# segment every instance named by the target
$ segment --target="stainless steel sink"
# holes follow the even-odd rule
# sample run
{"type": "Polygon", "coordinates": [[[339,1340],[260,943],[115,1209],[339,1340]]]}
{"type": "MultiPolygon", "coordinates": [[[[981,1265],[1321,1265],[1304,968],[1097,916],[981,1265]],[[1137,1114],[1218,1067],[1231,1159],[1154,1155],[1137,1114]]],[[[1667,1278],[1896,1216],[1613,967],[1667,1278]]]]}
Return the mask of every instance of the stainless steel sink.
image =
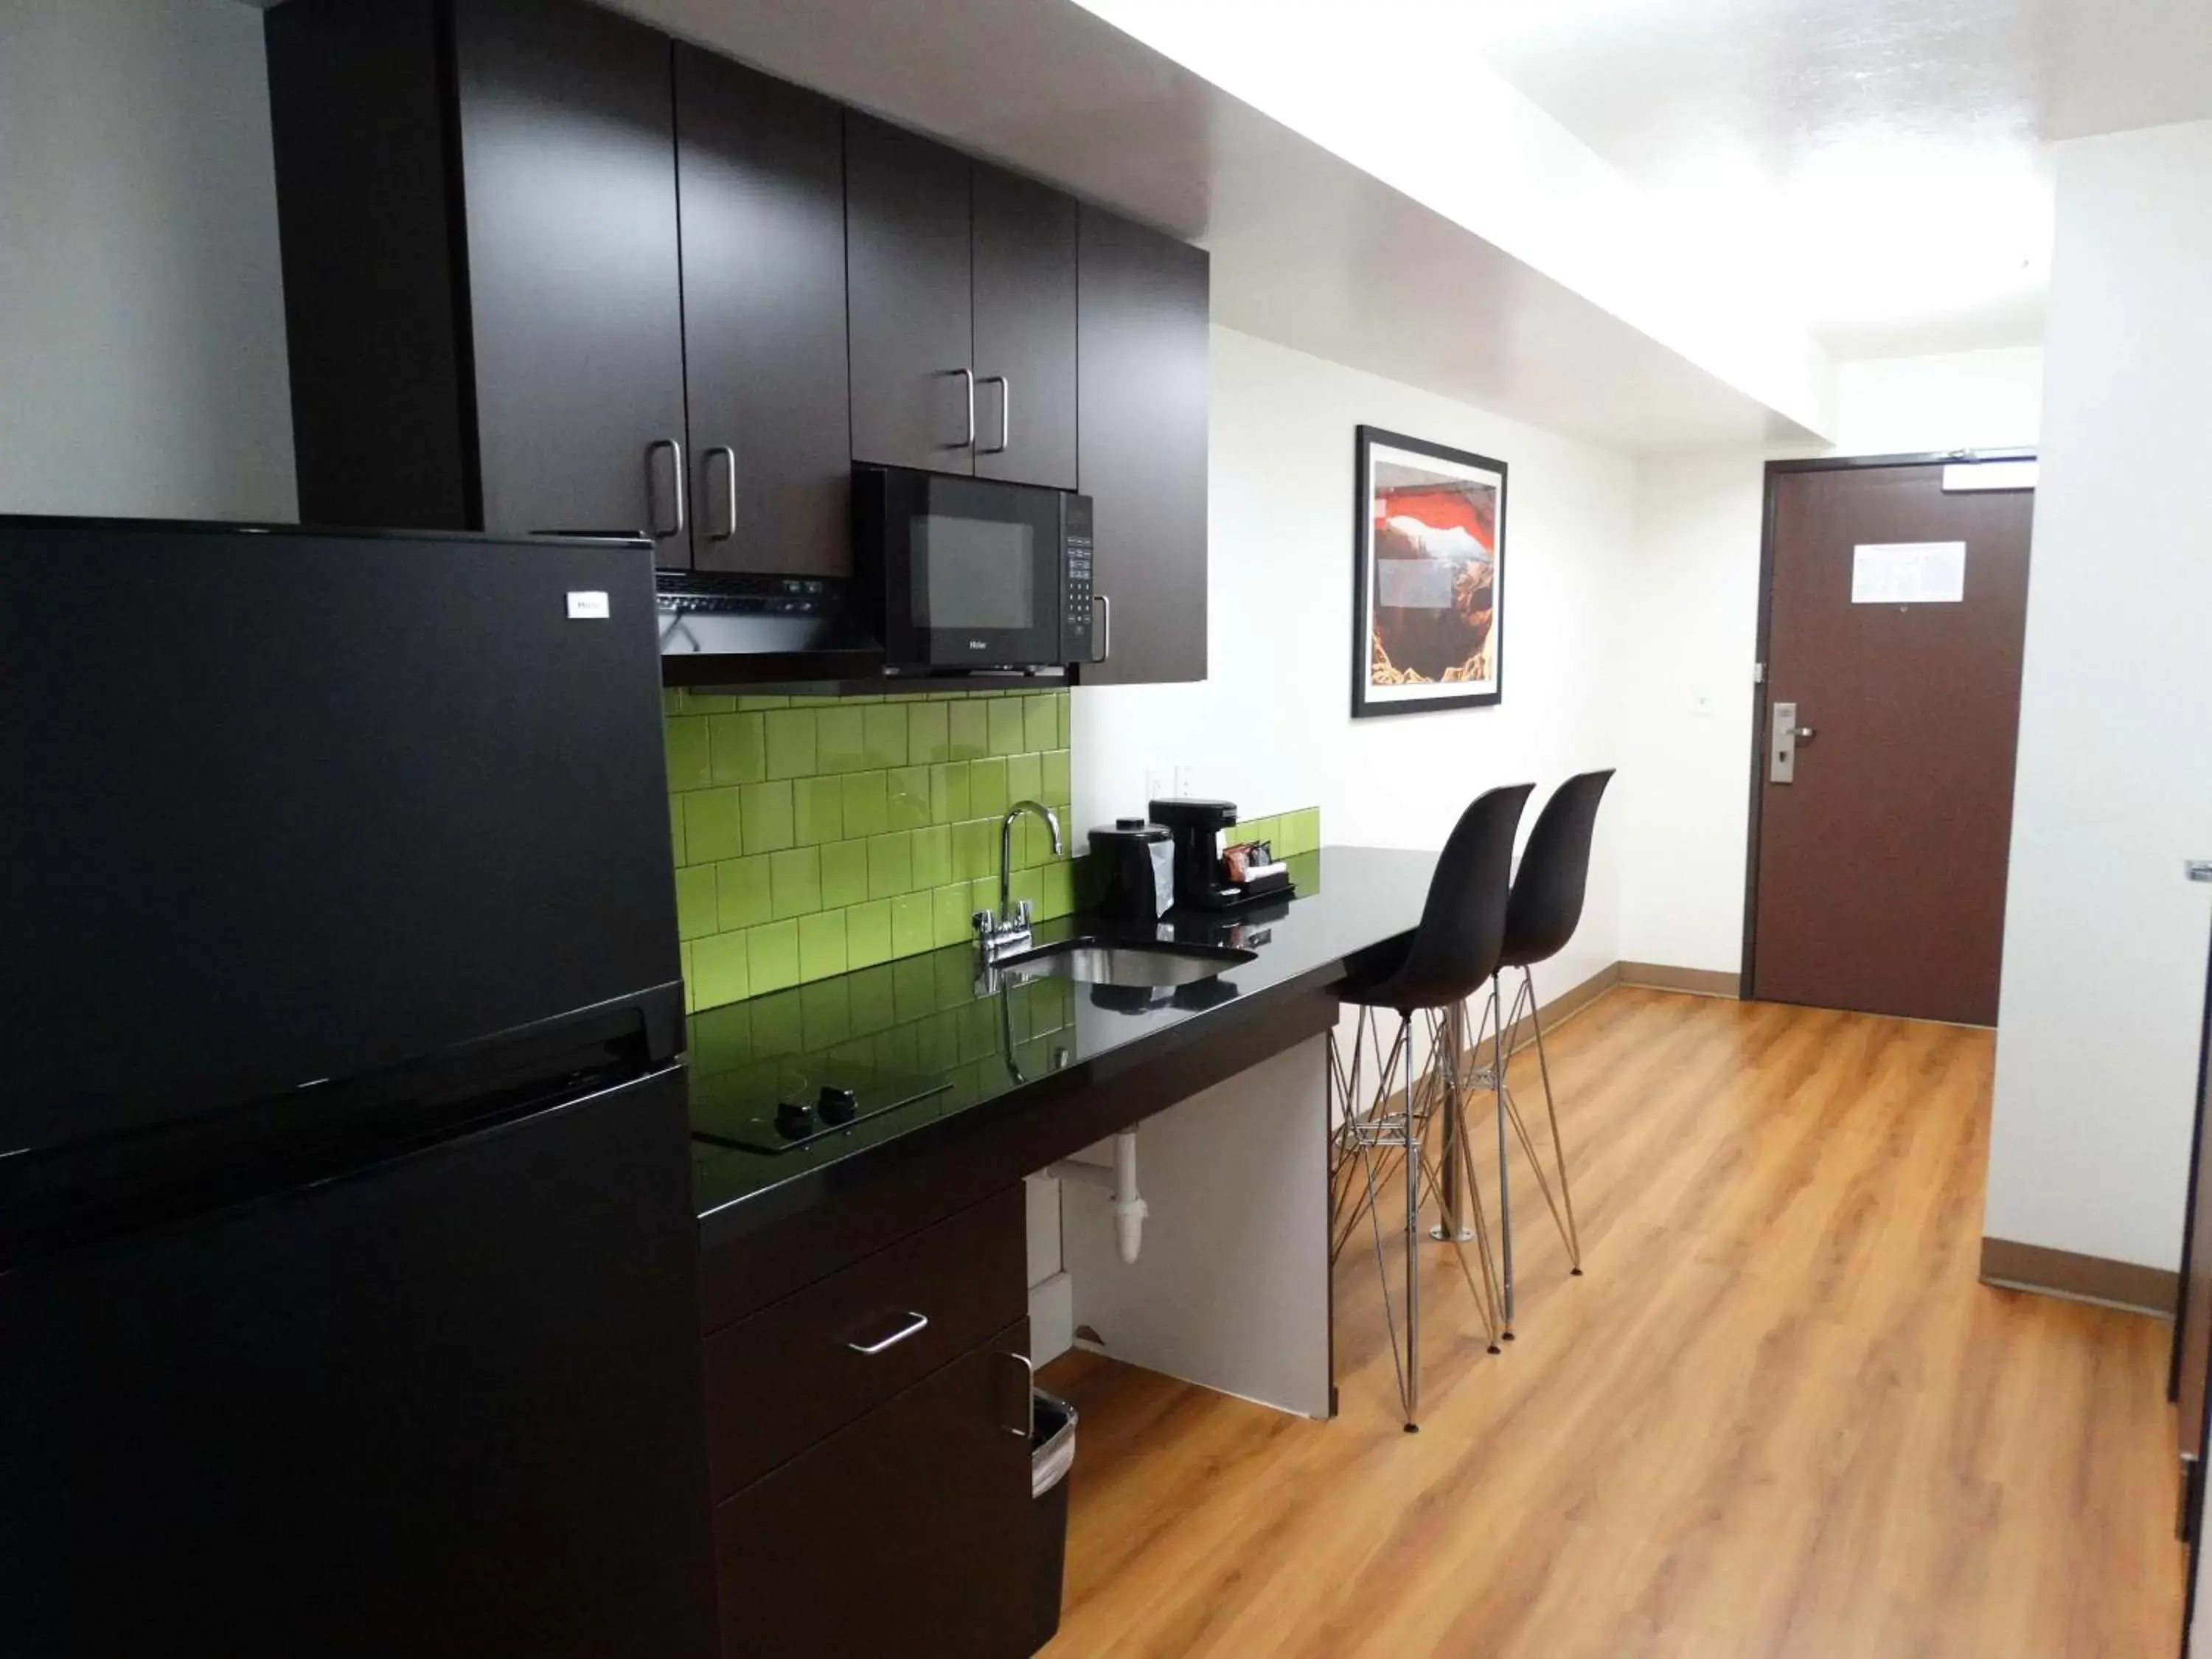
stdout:
{"type": "Polygon", "coordinates": [[[1085,983],[1139,988],[1178,986],[1211,978],[1234,966],[1256,959],[1255,951],[1189,944],[1160,943],[1140,945],[1118,945],[1091,938],[1079,938],[1023,951],[994,964],[1000,975],[1015,978],[1057,977],[1085,983]]]}

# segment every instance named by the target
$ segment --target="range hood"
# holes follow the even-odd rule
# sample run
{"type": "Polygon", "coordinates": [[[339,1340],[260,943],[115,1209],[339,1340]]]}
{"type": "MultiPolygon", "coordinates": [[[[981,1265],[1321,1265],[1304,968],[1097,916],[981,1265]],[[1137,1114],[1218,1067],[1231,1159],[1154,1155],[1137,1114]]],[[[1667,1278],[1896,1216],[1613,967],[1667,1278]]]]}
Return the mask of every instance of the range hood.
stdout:
{"type": "Polygon", "coordinates": [[[666,685],[720,686],[877,679],[884,676],[887,665],[881,643],[854,615],[848,583],[834,579],[793,576],[707,574],[664,570],[656,574],[662,678],[666,685]]]}

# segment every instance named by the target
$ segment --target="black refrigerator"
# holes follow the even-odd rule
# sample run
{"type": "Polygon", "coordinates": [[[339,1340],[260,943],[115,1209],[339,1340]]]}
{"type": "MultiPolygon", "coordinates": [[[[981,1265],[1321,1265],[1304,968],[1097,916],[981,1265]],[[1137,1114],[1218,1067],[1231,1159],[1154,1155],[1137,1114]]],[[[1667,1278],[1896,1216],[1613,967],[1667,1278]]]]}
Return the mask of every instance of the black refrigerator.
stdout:
{"type": "Polygon", "coordinates": [[[675,927],[650,550],[645,543],[324,533],[199,526],[0,519],[0,1650],[15,1659],[144,1654],[335,1659],[693,1659],[715,1649],[675,927]]]}

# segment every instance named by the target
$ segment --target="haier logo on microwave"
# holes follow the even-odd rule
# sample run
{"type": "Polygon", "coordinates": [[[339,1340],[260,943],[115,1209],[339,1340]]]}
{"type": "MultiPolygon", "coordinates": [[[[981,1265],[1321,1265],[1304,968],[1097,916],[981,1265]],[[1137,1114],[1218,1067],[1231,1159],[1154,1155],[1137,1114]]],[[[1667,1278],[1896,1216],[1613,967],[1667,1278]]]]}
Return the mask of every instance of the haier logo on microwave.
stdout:
{"type": "Polygon", "coordinates": [[[978,640],[970,640],[968,643],[970,649],[977,651],[986,650],[988,647],[985,641],[978,640]]]}

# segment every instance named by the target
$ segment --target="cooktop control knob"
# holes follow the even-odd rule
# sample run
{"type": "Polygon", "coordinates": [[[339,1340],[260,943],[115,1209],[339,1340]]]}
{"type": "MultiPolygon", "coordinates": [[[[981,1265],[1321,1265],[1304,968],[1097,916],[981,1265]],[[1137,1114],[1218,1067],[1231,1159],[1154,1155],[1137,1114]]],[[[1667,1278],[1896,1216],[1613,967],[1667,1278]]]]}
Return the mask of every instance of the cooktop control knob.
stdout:
{"type": "Polygon", "coordinates": [[[856,1093],[853,1089],[824,1084],[819,1090],[815,1108],[823,1123],[835,1126],[850,1122],[857,1114],[858,1103],[856,1093]]]}
{"type": "Polygon", "coordinates": [[[791,1139],[801,1139],[816,1129],[813,1108],[805,1102],[787,1100],[780,1103],[776,1109],[775,1122],[779,1132],[791,1139]]]}

